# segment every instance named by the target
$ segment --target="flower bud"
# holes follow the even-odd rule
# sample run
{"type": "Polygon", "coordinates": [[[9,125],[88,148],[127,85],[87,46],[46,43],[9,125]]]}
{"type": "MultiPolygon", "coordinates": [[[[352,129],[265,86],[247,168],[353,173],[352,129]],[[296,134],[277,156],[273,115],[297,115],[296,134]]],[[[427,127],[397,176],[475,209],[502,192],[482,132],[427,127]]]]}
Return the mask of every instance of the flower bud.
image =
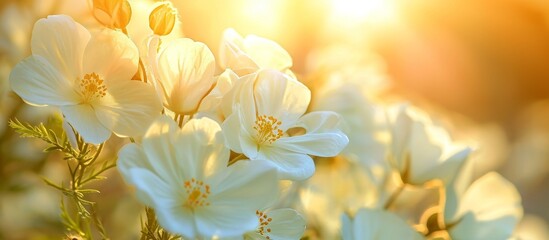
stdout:
{"type": "Polygon", "coordinates": [[[109,28],[116,29],[125,29],[129,22],[131,18],[132,13],[130,3],[126,0],[93,0],[93,15],[100,23],[109,28]]]}
{"type": "Polygon", "coordinates": [[[170,2],[164,2],[158,6],[150,13],[149,18],[149,25],[155,34],[161,36],[169,34],[172,30],[175,24],[177,16],[177,11],[173,7],[170,2]]]}

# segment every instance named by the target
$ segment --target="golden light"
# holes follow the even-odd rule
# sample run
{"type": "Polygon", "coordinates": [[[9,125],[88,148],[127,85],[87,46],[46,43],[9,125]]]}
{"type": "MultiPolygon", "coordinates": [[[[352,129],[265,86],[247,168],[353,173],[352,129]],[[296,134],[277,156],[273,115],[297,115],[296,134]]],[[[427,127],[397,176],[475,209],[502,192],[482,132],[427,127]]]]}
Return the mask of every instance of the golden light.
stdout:
{"type": "Polygon", "coordinates": [[[390,0],[331,0],[331,3],[333,18],[339,19],[341,22],[354,23],[370,22],[371,23],[385,23],[394,21],[397,17],[394,1],[390,0]]]}
{"type": "MultiPolygon", "coordinates": [[[[138,136],[149,127],[142,110],[155,100],[122,109],[124,104],[174,96],[184,96],[185,109],[179,112],[159,103],[150,121],[162,114],[174,119],[180,128],[194,119],[211,118],[220,134],[209,138],[205,152],[214,149],[200,174],[224,168],[225,162],[211,160],[229,157],[227,165],[249,158],[246,164],[285,157],[308,163],[281,165],[276,169],[292,170],[302,177],[313,168],[314,175],[298,182],[282,179],[279,188],[261,186],[230,190],[280,190],[274,206],[255,207],[248,212],[290,208],[305,220],[287,219],[288,232],[305,230],[301,239],[341,239],[352,228],[359,209],[376,209],[404,222],[399,227],[382,221],[366,226],[381,237],[407,229],[424,238],[440,237],[486,239],[482,234],[493,232],[511,237],[549,239],[549,213],[546,209],[549,192],[549,80],[549,0],[462,1],[348,0],[40,0],[0,0],[0,239],[98,238],[135,239],[140,235],[168,234],[172,220],[188,216],[155,216],[156,197],[163,194],[148,194],[165,189],[185,191],[184,210],[161,212],[167,215],[203,207],[211,185],[174,180],[170,186],[157,187],[129,170],[135,164],[118,164],[118,159],[149,158],[143,143],[168,132],[138,136]],[[49,100],[39,104],[64,104],[57,91],[66,88],[83,97],[80,104],[113,103],[90,112],[94,124],[65,115],[65,105],[40,108],[26,103],[26,99],[49,100]],[[141,96],[130,89],[116,97],[104,75],[64,61],[76,56],[82,57],[119,75],[151,89],[141,96]],[[98,51],[97,59],[81,53],[88,42],[99,40],[103,31],[112,33],[112,41],[105,41],[113,53],[98,51]],[[78,131],[91,134],[98,129],[108,129],[110,136],[101,146],[88,142],[78,131]],[[189,94],[163,89],[167,85],[183,88],[182,78],[206,80],[189,87],[189,94]],[[135,136],[119,135],[114,127],[135,125],[135,136]],[[82,86],[60,81],[81,70],[82,86]],[[274,113],[296,115],[295,127],[274,113]],[[201,46],[199,51],[173,43],[190,41],[201,46]],[[224,33],[229,27],[243,37],[234,41],[224,33]],[[246,100],[253,111],[242,108],[246,100]],[[87,127],[73,128],[72,122],[87,127]],[[117,68],[134,72],[118,73],[117,68]],[[43,86],[65,85],[58,89],[43,86]],[[65,193],[78,193],[78,199],[65,193]],[[177,50],[173,58],[164,57],[177,50]],[[121,48],[132,51],[118,54],[121,48]],[[471,219],[483,224],[468,224],[471,219]],[[295,136],[301,140],[284,141],[295,136]],[[297,112],[308,114],[297,118],[297,112]],[[489,173],[489,181],[481,179],[489,173]],[[250,128],[254,131],[233,131],[250,128]]],[[[248,224],[242,228],[222,229],[207,238],[218,239],[228,232],[250,233],[248,224]]],[[[146,170],[165,183],[155,162],[146,162],[137,173],[146,170]]],[[[150,146],[170,155],[156,157],[161,160],[182,154],[176,146],[165,148],[150,146]]],[[[201,233],[192,225],[179,224],[173,231],[177,234],[201,233]]],[[[168,170],[202,167],[202,162],[181,166],[159,163],[168,170]]],[[[363,235],[347,239],[370,239],[363,235]]],[[[226,202],[247,202],[250,198],[226,202]]],[[[196,128],[192,134],[205,135],[196,128]]]]}

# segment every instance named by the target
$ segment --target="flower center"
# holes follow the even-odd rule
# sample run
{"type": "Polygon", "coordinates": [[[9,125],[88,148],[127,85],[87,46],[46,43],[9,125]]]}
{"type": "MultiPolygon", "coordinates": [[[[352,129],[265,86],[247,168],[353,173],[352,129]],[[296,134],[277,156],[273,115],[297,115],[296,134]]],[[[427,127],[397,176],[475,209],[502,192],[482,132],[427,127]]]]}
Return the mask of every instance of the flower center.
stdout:
{"type": "Polygon", "coordinates": [[[269,232],[270,234],[272,230],[268,226],[272,220],[272,218],[268,217],[265,213],[258,210],[257,209],[256,214],[259,220],[259,226],[257,230],[257,232],[261,235],[266,237],[266,239],[270,239],[270,236],[268,236],[269,232]]]}
{"type": "Polygon", "coordinates": [[[283,123],[272,116],[260,115],[256,117],[254,129],[257,131],[257,139],[259,143],[272,143],[278,139],[283,136],[283,131],[278,127],[283,123]]]}
{"type": "Polygon", "coordinates": [[[210,193],[210,186],[206,184],[202,181],[197,180],[193,177],[190,181],[188,180],[184,182],[185,191],[188,195],[187,199],[185,203],[184,202],[185,206],[193,208],[198,207],[204,206],[208,206],[211,204],[207,200],[210,193]]]}
{"type": "Polygon", "coordinates": [[[97,73],[92,72],[92,73],[83,75],[85,76],[80,80],[80,91],[84,99],[84,102],[89,102],[95,99],[103,97],[106,95],[106,91],[107,89],[104,83],[104,80],[101,79],[97,73]]]}

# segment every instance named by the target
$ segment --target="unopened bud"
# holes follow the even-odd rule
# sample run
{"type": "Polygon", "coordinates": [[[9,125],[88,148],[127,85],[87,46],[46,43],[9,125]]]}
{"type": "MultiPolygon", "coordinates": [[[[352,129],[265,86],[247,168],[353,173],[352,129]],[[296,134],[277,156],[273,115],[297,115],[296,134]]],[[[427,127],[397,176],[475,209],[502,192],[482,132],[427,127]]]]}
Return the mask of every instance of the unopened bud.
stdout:
{"type": "Polygon", "coordinates": [[[175,8],[171,4],[170,2],[164,2],[158,6],[150,13],[149,18],[149,25],[153,32],[157,35],[161,36],[168,35],[172,30],[175,24],[177,16],[177,12],[175,8]]]}
{"type": "Polygon", "coordinates": [[[130,4],[127,0],[93,0],[93,15],[100,23],[109,28],[118,29],[125,29],[129,22],[131,18],[132,12],[130,4]]]}

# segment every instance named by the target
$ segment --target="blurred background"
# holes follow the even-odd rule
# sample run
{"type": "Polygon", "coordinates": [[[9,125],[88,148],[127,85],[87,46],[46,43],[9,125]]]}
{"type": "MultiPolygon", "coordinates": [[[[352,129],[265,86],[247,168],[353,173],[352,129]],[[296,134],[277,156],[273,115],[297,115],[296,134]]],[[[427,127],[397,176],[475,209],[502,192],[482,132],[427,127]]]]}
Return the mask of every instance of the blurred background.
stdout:
{"type": "MultiPolygon", "coordinates": [[[[172,0],[180,15],[182,35],[206,43],[217,56],[223,30],[231,27],[243,35],[253,34],[274,40],[287,50],[293,58],[293,72],[315,92],[315,86],[334,79],[359,83],[373,100],[384,103],[407,101],[424,109],[447,124],[456,139],[481,143],[476,155],[476,175],[496,170],[516,185],[522,196],[525,216],[516,233],[524,239],[549,239],[549,89],[549,0],[417,0],[413,1],[379,0],[172,0]]],[[[41,176],[59,182],[65,180],[66,168],[59,154],[44,155],[44,145],[38,141],[20,138],[7,125],[8,119],[14,118],[33,123],[45,122],[53,124],[61,118],[55,109],[26,106],[9,88],[8,76],[14,65],[30,54],[30,37],[34,21],[51,14],[67,14],[87,27],[97,25],[91,14],[91,0],[1,0],[0,5],[0,239],[45,239],[62,236],[62,226],[59,222],[58,210],[60,195],[42,183],[41,176]]],[[[97,184],[101,192],[101,213],[112,239],[134,239],[139,235],[140,206],[115,171],[108,171],[109,180],[97,184]]],[[[133,18],[147,19],[153,2],[133,0],[133,18]]],[[[112,138],[103,159],[114,158],[123,140],[112,138]]]]}

